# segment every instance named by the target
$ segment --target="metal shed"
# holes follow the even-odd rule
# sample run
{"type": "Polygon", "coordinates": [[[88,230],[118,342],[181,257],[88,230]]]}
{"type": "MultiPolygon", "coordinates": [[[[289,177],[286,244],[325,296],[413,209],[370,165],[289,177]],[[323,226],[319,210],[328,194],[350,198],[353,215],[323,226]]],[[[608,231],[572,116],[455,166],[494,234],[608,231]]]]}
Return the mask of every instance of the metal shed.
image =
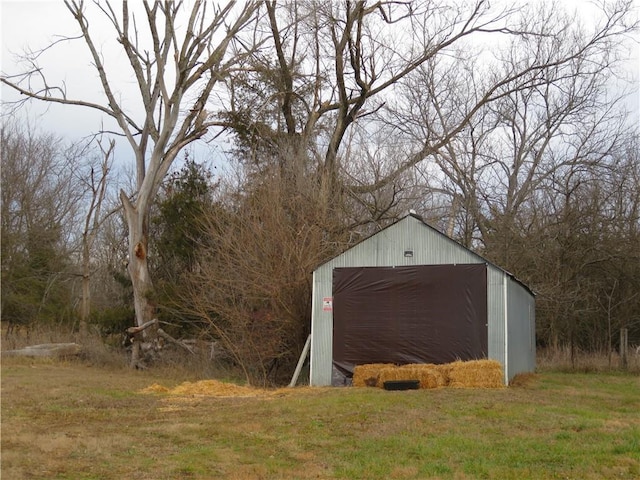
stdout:
{"type": "Polygon", "coordinates": [[[535,300],[532,291],[512,275],[427,224],[418,216],[411,213],[320,266],[313,273],[310,372],[310,384],[314,386],[345,385],[354,365],[360,363],[444,363],[458,359],[490,358],[499,361],[504,367],[506,385],[518,373],[535,371],[535,300]]]}

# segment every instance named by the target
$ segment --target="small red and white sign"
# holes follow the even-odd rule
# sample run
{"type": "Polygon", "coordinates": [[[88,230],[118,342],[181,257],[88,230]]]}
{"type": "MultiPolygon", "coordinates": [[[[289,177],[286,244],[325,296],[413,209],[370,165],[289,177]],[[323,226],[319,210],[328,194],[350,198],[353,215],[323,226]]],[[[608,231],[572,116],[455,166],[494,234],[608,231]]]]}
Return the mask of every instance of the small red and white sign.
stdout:
{"type": "Polygon", "coordinates": [[[324,297],[323,300],[323,311],[330,312],[333,310],[333,297],[324,297]]]}

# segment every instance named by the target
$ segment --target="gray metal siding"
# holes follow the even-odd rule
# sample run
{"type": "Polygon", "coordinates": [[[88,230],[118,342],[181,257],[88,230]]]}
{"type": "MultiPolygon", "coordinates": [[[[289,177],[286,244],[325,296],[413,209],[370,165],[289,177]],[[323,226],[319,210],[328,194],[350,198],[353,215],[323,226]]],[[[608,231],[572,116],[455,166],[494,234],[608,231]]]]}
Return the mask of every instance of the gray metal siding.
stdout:
{"type": "MultiPolygon", "coordinates": [[[[332,312],[323,310],[323,298],[332,296],[333,269],[339,267],[370,266],[392,266],[487,263],[485,259],[466,249],[456,242],[411,216],[407,216],[396,224],[381,231],[319,267],[313,275],[312,331],[310,384],[316,386],[331,385],[333,319],[332,312]],[[413,257],[405,257],[404,252],[408,250],[413,251],[413,257]]],[[[512,281],[504,271],[491,264],[487,264],[488,351],[488,357],[497,360],[504,366],[507,359],[505,341],[506,283],[512,281]]],[[[523,287],[513,282],[526,293],[523,287]]]]}
{"type": "Polygon", "coordinates": [[[322,303],[324,297],[332,297],[332,278],[328,277],[327,272],[332,273],[332,269],[326,269],[324,266],[314,272],[313,276],[312,301],[313,299],[312,314],[312,322],[310,360],[310,384],[313,386],[326,386],[331,385],[332,351],[333,317],[331,312],[324,311],[322,303]]]}
{"type": "Polygon", "coordinates": [[[505,276],[504,272],[492,265],[488,265],[487,274],[488,340],[488,358],[499,361],[504,367],[506,358],[505,353],[505,327],[504,314],[505,310],[504,305],[504,282],[505,276]]]}
{"type": "Polygon", "coordinates": [[[427,265],[469,263],[487,263],[483,258],[477,255],[413,217],[407,217],[397,224],[378,233],[331,260],[318,269],[357,266],[388,266],[427,265]],[[413,257],[404,257],[404,251],[413,251],[413,257]]]}
{"type": "Polygon", "coordinates": [[[526,372],[533,372],[535,368],[535,309],[534,298],[518,283],[509,278],[508,287],[508,358],[508,379],[510,380],[519,373],[526,372]]]}

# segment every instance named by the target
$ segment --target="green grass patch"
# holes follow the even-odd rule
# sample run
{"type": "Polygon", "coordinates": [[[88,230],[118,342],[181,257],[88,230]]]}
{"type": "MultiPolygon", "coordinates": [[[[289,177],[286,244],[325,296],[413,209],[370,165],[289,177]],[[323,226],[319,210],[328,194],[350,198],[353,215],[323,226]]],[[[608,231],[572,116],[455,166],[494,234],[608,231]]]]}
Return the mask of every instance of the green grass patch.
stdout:
{"type": "Polygon", "coordinates": [[[174,397],[164,394],[146,395],[138,392],[153,383],[174,387],[178,380],[151,372],[140,373],[124,369],[101,369],[67,363],[12,362],[9,358],[2,366],[2,477],[16,479],[91,478],[196,479],[312,478],[335,479],[467,479],[640,478],[640,377],[629,375],[596,373],[578,374],[546,372],[522,387],[493,390],[449,389],[392,392],[376,389],[301,389],[292,395],[250,398],[174,397]]]}

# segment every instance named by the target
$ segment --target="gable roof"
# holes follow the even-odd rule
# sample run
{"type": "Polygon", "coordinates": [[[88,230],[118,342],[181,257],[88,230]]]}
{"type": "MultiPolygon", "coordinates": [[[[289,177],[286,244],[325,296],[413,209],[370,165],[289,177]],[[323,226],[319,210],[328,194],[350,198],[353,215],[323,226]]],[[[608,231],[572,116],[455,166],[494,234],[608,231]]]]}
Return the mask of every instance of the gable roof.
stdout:
{"type": "Polygon", "coordinates": [[[348,251],[380,234],[385,231],[394,227],[405,220],[410,217],[417,220],[425,227],[465,250],[483,262],[492,266],[504,273],[517,283],[527,290],[533,297],[537,294],[513,274],[501,267],[490,261],[481,255],[466,247],[459,242],[429,224],[419,215],[412,211],[397,220],[382,228],[376,232],[360,240],[350,247],[344,250],[330,259],[317,266],[316,270],[326,264],[348,251]]]}

